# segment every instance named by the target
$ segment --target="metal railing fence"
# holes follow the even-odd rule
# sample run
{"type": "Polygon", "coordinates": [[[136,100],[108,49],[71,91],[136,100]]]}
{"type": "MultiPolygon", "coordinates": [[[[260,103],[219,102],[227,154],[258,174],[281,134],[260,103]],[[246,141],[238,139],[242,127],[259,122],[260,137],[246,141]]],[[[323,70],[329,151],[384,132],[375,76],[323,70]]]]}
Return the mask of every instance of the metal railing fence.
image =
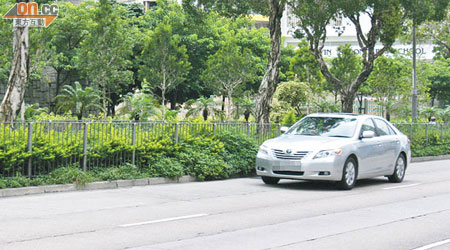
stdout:
{"type": "Polygon", "coordinates": [[[92,121],[88,122],[60,121],[26,122],[0,123],[0,177],[12,177],[18,174],[30,177],[47,174],[59,167],[74,165],[80,166],[84,171],[100,168],[122,165],[128,163],[141,166],[147,162],[148,152],[157,151],[159,147],[169,144],[179,143],[188,138],[214,135],[226,132],[246,135],[252,138],[259,144],[265,140],[279,135],[281,124],[266,124],[261,127],[263,132],[258,134],[258,125],[254,123],[230,122],[202,123],[172,123],[156,122],[92,121]]]}
{"type": "MultiPolygon", "coordinates": [[[[142,167],[147,163],[150,153],[156,152],[166,145],[172,145],[194,137],[211,136],[226,132],[245,135],[252,138],[259,144],[268,139],[280,135],[281,124],[265,124],[261,127],[254,123],[232,122],[197,123],[132,122],[118,121],[94,121],[86,122],[48,121],[46,122],[26,122],[0,123],[0,177],[11,177],[19,174],[30,177],[47,174],[57,168],[75,164],[85,170],[122,165],[128,163],[142,167]],[[258,133],[258,127],[263,132],[258,133]]],[[[450,124],[420,124],[398,123],[394,125],[408,136],[413,143],[427,144],[450,143],[450,124]]]]}

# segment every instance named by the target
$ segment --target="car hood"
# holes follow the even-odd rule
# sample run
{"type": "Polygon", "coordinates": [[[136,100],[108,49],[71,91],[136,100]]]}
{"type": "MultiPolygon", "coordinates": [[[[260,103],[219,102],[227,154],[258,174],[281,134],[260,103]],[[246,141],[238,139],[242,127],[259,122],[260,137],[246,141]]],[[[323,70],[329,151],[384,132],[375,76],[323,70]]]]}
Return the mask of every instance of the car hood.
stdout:
{"type": "Polygon", "coordinates": [[[265,141],[263,145],[268,147],[271,149],[278,149],[283,150],[290,149],[294,151],[315,151],[331,149],[335,149],[347,144],[353,139],[349,138],[331,137],[315,136],[293,135],[285,135],[265,141]]]}

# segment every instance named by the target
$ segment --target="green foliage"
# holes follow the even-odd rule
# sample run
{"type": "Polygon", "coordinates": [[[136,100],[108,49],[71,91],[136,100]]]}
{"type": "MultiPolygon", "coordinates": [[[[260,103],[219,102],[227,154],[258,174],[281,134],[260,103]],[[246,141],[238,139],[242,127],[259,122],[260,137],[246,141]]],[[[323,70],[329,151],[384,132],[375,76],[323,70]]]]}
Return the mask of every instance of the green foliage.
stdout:
{"type": "Polygon", "coordinates": [[[78,117],[78,120],[81,120],[83,116],[85,116],[87,111],[92,110],[104,110],[100,104],[101,96],[101,92],[93,87],[89,87],[83,88],[79,82],[75,82],[75,86],[65,85],[63,89],[61,94],[54,98],[58,101],[57,106],[57,110],[66,112],[71,111],[78,117]]]}
{"type": "Polygon", "coordinates": [[[227,118],[231,120],[232,109],[232,96],[236,89],[247,81],[251,81],[255,75],[258,58],[254,57],[250,49],[241,46],[237,43],[239,41],[233,31],[225,34],[224,42],[216,53],[208,58],[206,70],[202,73],[202,79],[220,94],[226,95],[227,99],[226,105],[227,109],[227,118]]]}
{"type": "Polygon", "coordinates": [[[186,103],[186,107],[185,107],[188,111],[186,114],[187,117],[193,116],[197,116],[201,114],[203,116],[203,120],[206,121],[210,115],[212,116],[218,111],[216,107],[220,104],[213,100],[217,97],[213,95],[208,98],[206,98],[202,96],[201,97],[196,99],[197,100],[190,100],[186,103]]]}
{"type": "Polygon", "coordinates": [[[300,119],[295,115],[295,111],[293,110],[289,111],[284,117],[283,115],[282,124],[288,125],[292,125],[298,121],[300,119]]]}
{"type": "Polygon", "coordinates": [[[255,156],[257,152],[258,148],[256,142],[252,139],[245,135],[240,134],[228,133],[221,133],[217,137],[224,145],[224,150],[222,154],[224,157],[225,162],[231,165],[230,174],[231,176],[242,175],[248,175],[254,173],[254,168],[255,156]]]}
{"type": "MultiPolygon", "coordinates": [[[[325,88],[325,80],[320,70],[320,66],[316,59],[310,52],[308,43],[304,39],[298,44],[298,48],[295,51],[295,55],[291,59],[289,65],[289,70],[288,74],[291,80],[294,80],[308,83],[313,93],[321,93],[325,88]]],[[[332,91],[335,88],[331,88],[332,91]]]]}
{"type": "Polygon", "coordinates": [[[78,167],[74,166],[68,166],[70,167],[65,167],[59,168],[51,172],[48,177],[50,183],[53,184],[67,184],[74,183],[74,184],[82,186],[89,182],[90,182],[94,180],[91,174],[87,172],[81,171],[78,167]]]}
{"type": "Polygon", "coordinates": [[[431,83],[428,91],[430,94],[433,104],[434,100],[439,100],[442,105],[450,105],[450,58],[445,59],[441,57],[436,60],[432,63],[431,71],[429,77],[428,77],[431,83]]]}
{"type": "Polygon", "coordinates": [[[112,98],[116,95],[125,91],[132,82],[133,73],[130,69],[131,63],[130,58],[135,41],[135,37],[136,28],[128,24],[135,19],[125,17],[128,11],[119,4],[105,0],[100,0],[88,9],[89,13],[88,18],[87,32],[81,43],[77,55],[77,67],[82,73],[86,81],[95,86],[102,92],[103,109],[105,113],[105,119],[107,113],[108,99],[112,101],[110,105],[115,105],[118,98],[112,98]]]}
{"type": "MultiPolygon", "coordinates": [[[[11,61],[13,49],[12,48],[12,22],[8,19],[0,19],[0,37],[3,37],[0,40],[0,51],[3,51],[0,54],[0,85],[6,86],[11,68],[11,61]]],[[[8,0],[0,0],[0,13],[4,14],[13,6],[12,2],[8,0]]]]}
{"type": "MultiPolygon", "coordinates": [[[[190,63],[188,60],[187,49],[185,45],[181,43],[183,37],[175,31],[184,23],[184,15],[171,11],[155,24],[154,30],[149,30],[145,35],[144,48],[141,57],[142,64],[139,70],[140,77],[144,82],[148,81],[151,87],[160,91],[161,95],[162,110],[164,118],[166,99],[166,94],[176,88],[185,78],[191,67],[190,63]]],[[[162,12],[162,9],[157,10],[162,12]]]]}
{"type": "Polygon", "coordinates": [[[93,170],[92,174],[96,180],[105,181],[123,180],[143,178],[149,176],[141,172],[139,168],[131,164],[126,164],[123,166],[118,167],[102,168],[98,168],[93,170]]]}
{"type": "Polygon", "coordinates": [[[235,102],[234,104],[236,107],[234,111],[235,113],[235,118],[239,119],[240,116],[243,115],[246,122],[248,122],[251,115],[255,117],[255,111],[256,101],[250,98],[251,97],[247,97],[242,99],[240,98],[235,98],[235,102]]]}
{"type": "Polygon", "coordinates": [[[131,120],[137,120],[135,121],[143,120],[147,120],[156,114],[158,110],[157,108],[158,104],[154,99],[152,95],[144,92],[139,92],[134,94],[130,93],[126,94],[123,98],[122,106],[117,110],[117,114],[123,116],[127,117],[131,120]]]}
{"type": "Polygon", "coordinates": [[[350,44],[346,44],[338,47],[338,53],[337,57],[333,58],[331,62],[331,66],[330,70],[332,74],[336,76],[340,80],[342,84],[338,90],[341,94],[345,93],[349,87],[352,83],[352,82],[358,75],[362,69],[361,61],[361,57],[357,53],[353,51],[350,44]]]}
{"type": "Polygon", "coordinates": [[[303,109],[301,108],[310,100],[311,91],[307,83],[294,81],[280,83],[274,95],[274,96],[282,105],[284,104],[290,108],[294,108],[297,114],[300,115],[303,109]]]}
{"type": "Polygon", "coordinates": [[[411,89],[410,79],[411,72],[408,63],[409,63],[407,59],[402,57],[394,57],[394,58],[382,56],[375,60],[374,68],[368,80],[368,87],[373,96],[377,98],[378,104],[383,106],[386,111],[386,116],[389,117],[394,105],[399,102],[409,100],[411,89]]]}
{"type": "Polygon", "coordinates": [[[169,158],[163,157],[159,159],[155,162],[155,163],[150,166],[149,166],[147,171],[149,172],[151,176],[158,177],[165,177],[174,178],[183,176],[185,174],[183,165],[175,158],[169,158]]]}

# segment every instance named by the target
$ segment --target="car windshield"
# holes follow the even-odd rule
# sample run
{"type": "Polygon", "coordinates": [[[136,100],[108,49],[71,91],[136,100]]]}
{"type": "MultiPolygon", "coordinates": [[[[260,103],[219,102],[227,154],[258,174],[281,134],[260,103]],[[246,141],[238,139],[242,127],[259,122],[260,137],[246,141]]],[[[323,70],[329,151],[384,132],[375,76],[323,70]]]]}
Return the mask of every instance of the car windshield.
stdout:
{"type": "Polygon", "coordinates": [[[356,127],[357,119],[355,118],[324,117],[306,117],[297,124],[289,129],[285,134],[301,135],[314,136],[337,137],[344,137],[348,138],[353,136],[356,127]]]}

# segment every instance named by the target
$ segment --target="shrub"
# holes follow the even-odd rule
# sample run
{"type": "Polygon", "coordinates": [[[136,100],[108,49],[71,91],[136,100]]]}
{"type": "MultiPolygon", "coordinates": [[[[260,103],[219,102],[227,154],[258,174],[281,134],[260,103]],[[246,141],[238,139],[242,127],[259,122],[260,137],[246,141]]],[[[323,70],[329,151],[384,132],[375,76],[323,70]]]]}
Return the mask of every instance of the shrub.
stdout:
{"type": "Polygon", "coordinates": [[[68,184],[73,183],[77,185],[84,185],[89,182],[93,181],[94,179],[91,173],[82,171],[74,165],[72,166],[59,168],[53,171],[49,174],[48,179],[50,184],[68,184]]]}
{"type": "Polygon", "coordinates": [[[165,177],[174,178],[183,176],[185,173],[183,166],[176,158],[169,158],[163,157],[159,159],[155,162],[155,163],[150,166],[149,166],[148,170],[147,170],[150,175],[150,176],[159,177],[165,177]]]}
{"type": "Polygon", "coordinates": [[[143,178],[147,176],[139,170],[139,168],[134,165],[130,164],[126,164],[124,165],[119,167],[107,168],[99,168],[92,170],[92,173],[96,180],[105,181],[110,181],[124,179],[134,179],[143,178]]]}

